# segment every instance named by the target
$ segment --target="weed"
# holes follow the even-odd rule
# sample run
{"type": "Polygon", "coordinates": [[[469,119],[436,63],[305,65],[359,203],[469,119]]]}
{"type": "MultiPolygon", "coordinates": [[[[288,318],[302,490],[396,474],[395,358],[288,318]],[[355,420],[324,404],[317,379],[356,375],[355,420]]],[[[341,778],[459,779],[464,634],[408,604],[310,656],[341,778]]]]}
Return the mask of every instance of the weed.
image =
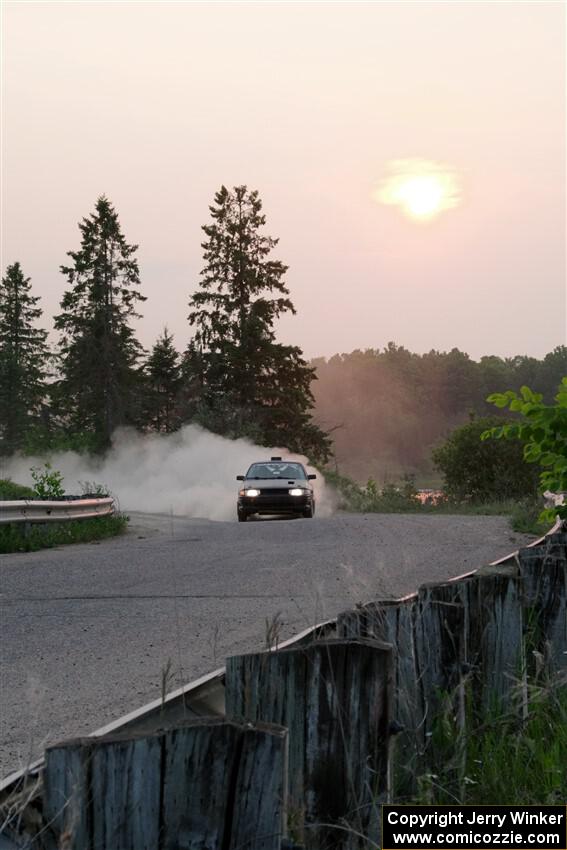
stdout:
{"type": "Polygon", "coordinates": [[[169,691],[174,678],[173,662],[169,657],[161,672],[161,711],[164,712],[166,696],[169,691]]]}
{"type": "Polygon", "coordinates": [[[277,650],[283,626],[283,623],[281,619],[281,612],[277,612],[270,621],[267,617],[265,623],[266,635],[265,639],[266,643],[266,648],[269,652],[273,649],[277,650]]]}
{"type": "Polygon", "coordinates": [[[66,494],[62,485],[63,475],[57,470],[55,470],[49,462],[45,462],[44,467],[32,467],[30,471],[35,484],[35,495],[38,499],[47,501],[61,498],[66,494]]]}
{"type": "Polygon", "coordinates": [[[92,481],[78,481],[81,488],[81,495],[84,497],[106,497],[110,495],[109,488],[102,484],[92,481]]]}
{"type": "Polygon", "coordinates": [[[504,805],[555,804],[567,799],[567,680],[563,678],[552,683],[530,686],[528,715],[524,718],[515,714],[500,714],[494,711],[477,727],[464,730],[458,728],[454,718],[446,715],[440,718],[434,730],[436,747],[446,752],[446,759],[441,758],[435,767],[436,772],[422,775],[418,780],[418,792],[414,802],[420,804],[484,804],[495,802],[504,805]],[[463,747],[463,760],[457,771],[454,756],[463,747]]]}

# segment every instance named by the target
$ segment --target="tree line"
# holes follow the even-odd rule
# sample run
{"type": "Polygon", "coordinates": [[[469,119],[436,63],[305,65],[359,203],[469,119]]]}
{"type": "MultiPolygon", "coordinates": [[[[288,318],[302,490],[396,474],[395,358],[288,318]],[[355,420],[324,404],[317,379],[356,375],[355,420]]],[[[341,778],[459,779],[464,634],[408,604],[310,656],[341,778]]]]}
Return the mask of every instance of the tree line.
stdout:
{"type": "MultiPolygon", "coordinates": [[[[316,368],[318,380],[314,386],[316,422],[331,433],[337,470],[362,482],[373,476],[378,482],[394,481],[404,473],[414,473],[422,483],[439,478],[434,462],[435,450],[459,427],[476,419],[476,425],[464,433],[479,436],[491,423],[483,421],[496,415],[515,417],[506,410],[496,411],[486,398],[491,394],[527,385],[540,391],[546,404],[552,402],[563,377],[567,375],[567,346],[558,346],[541,359],[525,356],[509,357],[483,356],[477,362],[456,348],[448,352],[433,351],[420,355],[390,342],[384,349],[360,350],[310,362],[316,368]]],[[[521,452],[521,448],[503,445],[498,447],[502,463],[506,465],[507,451],[521,452]]]]}
{"type": "Polygon", "coordinates": [[[265,217],[258,193],[240,185],[229,191],[224,185],[215,195],[202,244],[204,264],[196,290],[189,300],[188,323],[194,332],[185,351],[179,354],[166,327],[150,351],[145,352],[132,329],[144,301],[136,253],[138,246],[125,240],[116,210],[104,195],[97,200],[94,212],[79,223],[80,245],[60,268],[68,283],[53,325],[59,336],[55,352],[48,348],[46,331],[37,325],[43,312],[19,261],[8,266],[0,291],[0,452],[6,454],[67,448],[100,452],[109,448],[115,428],[127,425],[146,431],[171,433],[186,423],[196,423],[230,438],[247,437],[266,446],[281,445],[309,456],[314,462],[325,463],[330,457],[330,439],[312,420],[314,368],[306,362],[299,347],[277,343],[273,323],[284,312],[295,312],[284,279],[288,267],[271,255],[279,240],[264,234],[265,217]]]}

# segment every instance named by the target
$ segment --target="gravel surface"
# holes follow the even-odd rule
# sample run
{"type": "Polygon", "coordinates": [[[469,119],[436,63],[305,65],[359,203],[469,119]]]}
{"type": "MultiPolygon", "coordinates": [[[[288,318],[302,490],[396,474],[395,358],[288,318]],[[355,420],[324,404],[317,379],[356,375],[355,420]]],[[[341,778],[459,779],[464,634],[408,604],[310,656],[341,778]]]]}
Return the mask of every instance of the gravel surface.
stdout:
{"type": "Polygon", "coordinates": [[[223,665],[225,656],[260,649],[265,645],[266,621],[280,613],[282,639],[359,603],[381,596],[398,596],[414,591],[422,582],[452,578],[508,553],[531,539],[510,531],[508,520],[500,517],[337,514],[329,519],[254,521],[242,524],[134,513],[127,535],[100,543],[68,546],[36,553],[0,556],[2,618],[0,705],[1,729],[0,776],[12,772],[38,756],[47,743],[89,732],[160,696],[162,671],[171,658],[169,690],[223,665]]]}

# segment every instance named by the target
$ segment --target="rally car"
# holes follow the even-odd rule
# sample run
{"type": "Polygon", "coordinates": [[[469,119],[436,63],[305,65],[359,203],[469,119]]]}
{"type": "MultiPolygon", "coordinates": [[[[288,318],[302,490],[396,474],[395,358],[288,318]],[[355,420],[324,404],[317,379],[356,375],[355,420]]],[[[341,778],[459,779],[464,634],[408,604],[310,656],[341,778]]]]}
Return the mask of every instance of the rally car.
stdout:
{"type": "Polygon", "coordinates": [[[317,477],[313,474],[308,474],[302,464],[294,461],[285,461],[280,457],[273,457],[268,461],[253,463],[245,475],[238,475],[237,480],[243,482],[238,494],[237,509],[238,521],[245,522],[251,514],[274,515],[289,515],[313,518],[315,510],[315,500],[313,488],[310,482],[317,477]]]}

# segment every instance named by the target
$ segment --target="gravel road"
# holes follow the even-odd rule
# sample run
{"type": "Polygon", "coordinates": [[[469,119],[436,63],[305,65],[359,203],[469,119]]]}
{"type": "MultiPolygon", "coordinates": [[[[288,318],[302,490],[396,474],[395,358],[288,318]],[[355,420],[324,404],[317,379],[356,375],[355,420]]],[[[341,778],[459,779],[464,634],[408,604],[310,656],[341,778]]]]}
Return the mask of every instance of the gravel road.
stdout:
{"type": "Polygon", "coordinates": [[[280,613],[282,639],[356,604],[380,596],[398,596],[415,590],[422,582],[452,578],[510,552],[530,539],[510,531],[507,519],[495,517],[337,514],[329,519],[259,521],[242,524],[134,513],[128,534],[108,541],[26,554],[0,556],[2,618],[0,711],[1,725],[0,775],[4,776],[40,755],[46,743],[89,732],[160,695],[162,671],[171,658],[170,689],[223,665],[224,656],[263,648],[267,622],[280,613]]]}

